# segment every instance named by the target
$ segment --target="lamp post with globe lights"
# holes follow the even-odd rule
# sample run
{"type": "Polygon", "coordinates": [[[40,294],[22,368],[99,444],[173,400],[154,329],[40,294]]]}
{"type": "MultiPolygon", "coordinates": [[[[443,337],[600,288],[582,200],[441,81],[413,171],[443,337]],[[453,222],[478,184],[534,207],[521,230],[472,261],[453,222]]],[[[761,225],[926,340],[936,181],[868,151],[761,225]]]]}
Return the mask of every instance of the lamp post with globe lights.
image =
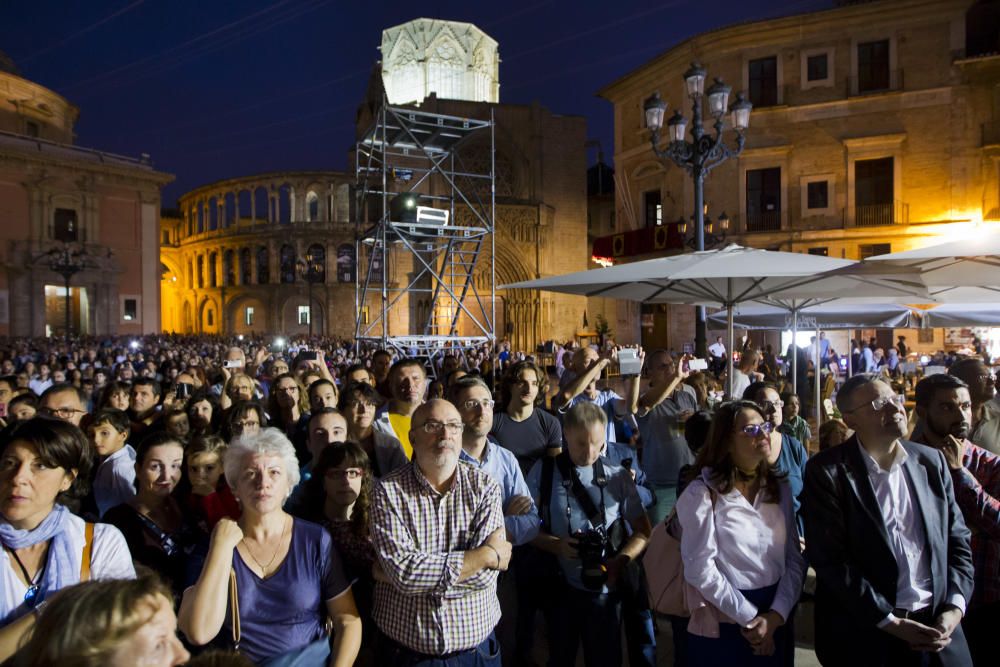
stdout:
{"type": "MultiPolygon", "coordinates": [[[[728,103],[732,88],[717,78],[706,92],[705,88],[706,70],[694,62],[684,75],[687,93],[692,103],[691,140],[686,139],[688,121],[678,109],[667,122],[668,142],[664,149],[659,148],[667,104],[656,92],[644,102],[645,126],[651,131],[651,150],[661,161],[682,167],[694,179],[695,250],[705,250],[705,225],[704,180],[710,171],[730,158],[738,155],[743,151],[752,105],[740,94],[731,108],[728,103]],[[731,116],[731,124],[736,133],[736,147],[732,148],[723,141],[727,109],[731,116]],[[714,134],[707,130],[703,123],[703,103],[707,97],[708,114],[714,121],[714,134]]],[[[699,358],[706,355],[706,329],[704,308],[699,306],[696,326],[695,349],[699,358]]]]}

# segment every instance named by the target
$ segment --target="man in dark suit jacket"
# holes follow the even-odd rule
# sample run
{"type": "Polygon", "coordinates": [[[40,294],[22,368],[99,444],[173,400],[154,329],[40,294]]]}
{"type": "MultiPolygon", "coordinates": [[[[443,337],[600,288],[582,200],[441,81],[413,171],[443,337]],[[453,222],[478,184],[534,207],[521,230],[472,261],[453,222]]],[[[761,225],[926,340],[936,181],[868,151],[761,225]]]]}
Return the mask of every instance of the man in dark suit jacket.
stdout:
{"type": "Polygon", "coordinates": [[[901,398],[879,376],[863,374],[848,379],[838,394],[837,403],[847,425],[854,429],[856,435],[842,444],[817,454],[808,462],[801,500],[808,560],[817,572],[815,611],[817,657],[823,665],[858,667],[932,665],[972,667],[969,651],[960,624],[974,585],[969,533],[954,498],[951,475],[940,451],[900,439],[906,434],[907,421],[901,398]]]}

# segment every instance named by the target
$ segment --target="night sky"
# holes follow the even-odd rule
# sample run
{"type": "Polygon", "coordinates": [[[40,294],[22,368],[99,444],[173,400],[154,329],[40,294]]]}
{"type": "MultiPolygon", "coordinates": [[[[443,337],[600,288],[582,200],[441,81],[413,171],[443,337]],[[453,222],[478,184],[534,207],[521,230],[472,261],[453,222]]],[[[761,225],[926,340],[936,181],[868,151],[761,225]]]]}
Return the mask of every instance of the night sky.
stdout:
{"type": "Polygon", "coordinates": [[[35,0],[0,3],[0,49],[11,57],[23,76],[55,91],[80,108],[77,144],[131,156],[149,152],[156,167],[177,177],[163,192],[163,206],[172,207],[179,195],[201,185],[226,178],[276,170],[346,169],[346,153],[353,139],[354,118],[380,45],[382,29],[421,17],[473,22],[499,42],[501,103],[529,103],[536,100],[556,113],[587,117],[590,137],[601,140],[609,163],[613,154],[611,104],[594,96],[597,90],[693,34],[736,22],[828,8],[833,0],[720,0],[714,3],[695,0],[558,0],[383,2],[329,0],[35,0]]]}

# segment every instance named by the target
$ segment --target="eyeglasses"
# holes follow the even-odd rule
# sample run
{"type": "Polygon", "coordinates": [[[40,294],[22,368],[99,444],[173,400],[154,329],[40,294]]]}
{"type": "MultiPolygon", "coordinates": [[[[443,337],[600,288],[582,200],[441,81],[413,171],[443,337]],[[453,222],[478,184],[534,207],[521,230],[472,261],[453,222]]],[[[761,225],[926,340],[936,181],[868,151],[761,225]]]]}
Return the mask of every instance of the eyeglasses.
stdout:
{"type": "Polygon", "coordinates": [[[354,480],[360,478],[364,472],[359,468],[348,468],[346,469],[328,469],[325,473],[325,477],[328,479],[341,479],[354,480]]]}
{"type": "Polygon", "coordinates": [[[463,433],[464,428],[464,424],[455,422],[449,422],[445,423],[434,421],[429,421],[424,423],[421,427],[426,433],[433,434],[439,434],[446,430],[448,433],[455,434],[463,433]]]}
{"type": "Polygon", "coordinates": [[[473,410],[481,406],[485,410],[491,410],[495,404],[495,401],[491,399],[487,399],[479,400],[471,399],[463,402],[461,406],[462,407],[467,410],[473,410]]]}
{"type": "Polygon", "coordinates": [[[991,382],[995,382],[996,378],[996,374],[982,374],[977,376],[980,381],[991,382]]]}
{"type": "Polygon", "coordinates": [[[773,431],[775,427],[771,422],[761,422],[763,423],[752,424],[748,424],[741,429],[741,432],[747,436],[756,438],[762,434],[770,435],[773,431]]]}
{"type": "Polygon", "coordinates": [[[764,400],[766,401],[760,401],[759,404],[763,410],[767,411],[772,410],[776,411],[780,409],[784,406],[784,402],[781,400],[770,401],[764,400]]]}
{"type": "Polygon", "coordinates": [[[38,409],[38,412],[43,415],[51,417],[58,417],[62,419],[70,419],[77,413],[85,413],[85,410],[75,409],[66,407],[56,408],[43,407],[38,409]]]}
{"type": "Polygon", "coordinates": [[[241,422],[234,422],[233,427],[238,429],[245,430],[254,430],[260,428],[260,422],[254,421],[243,421],[241,422]]]}
{"type": "Polygon", "coordinates": [[[865,403],[851,410],[843,411],[846,413],[852,413],[868,405],[870,405],[875,412],[880,411],[890,404],[900,408],[905,406],[905,395],[893,395],[886,397],[880,397],[873,400],[869,403],[865,403]]]}

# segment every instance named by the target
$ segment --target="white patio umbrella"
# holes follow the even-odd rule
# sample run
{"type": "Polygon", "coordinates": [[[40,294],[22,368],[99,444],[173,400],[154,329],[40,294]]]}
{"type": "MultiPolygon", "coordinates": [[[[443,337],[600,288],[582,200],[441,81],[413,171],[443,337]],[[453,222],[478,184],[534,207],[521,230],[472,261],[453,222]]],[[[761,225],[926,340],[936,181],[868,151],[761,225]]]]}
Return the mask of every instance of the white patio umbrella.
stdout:
{"type": "MultiPolygon", "coordinates": [[[[855,300],[845,297],[817,305],[792,309],[780,305],[755,303],[735,306],[732,319],[735,326],[753,330],[793,330],[793,342],[800,326],[808,326],[816,331],[817,341],[821,330],[851,329],[858,327],[891,328],[907,328],[912,326],[913,312],[911,308],[901,304],[876,302],[866,299],[855,300]]],[[[818,380],[815,384],[815,412],[817,425],[821,423],[821,385],[818,380]]],[[[717,312],[708,317],[709,322],[718,325],[728,324],[729,312],[717,312]]],[[[793,389],[797,390],[797,354],[792,354],[793,389]]],[[[814,349],[814,364],[818,378],[820,369],[819,346],[814,349]]]]}
{"type": "Polygon", "coordinates": [[[903,276],[906,280],[920,283],[928,288],[928,293],[934,300],[947,302],[1000,301],[1000,233],[985,231],[975,238],[950,241],[922,248],[870,257],[837,273],[890,278],[903,276]],[[962,289],[968,287],[976,288],[972,290],[962,289]]]}
{"type": "MultiPolygon", "coordinates": [[[[801,308],[797,312],[799,322],[812,322],[820,329],[829,330],[860,328],[911,328],[912,309],[902,304],[886,303],[850,302],[846,300],[839,300],[818,305],[801,308]]],[[[796,317],[788,310],[780,306],[755,303],[736,306],[734,310],[734,326],[753,330],[785,330],[794,328],[796,317]]],[[[725,324],[728,313],[720,311],[709,316],[709,322],[720,326],[725,324]]]]}
{"type": "Polygon", "coordinates": [[[947,303],[927,309],[921,310],[923,325],[929,327],[957,327],[980,326],[1000,326],[1000,304],[995,301],[991,303],[947,303]]]}
{"type": "MultiPolygon", "coordinates": [[[[501,286],[502,289],[535,289],[588,296],[626,299],[647,303],[675,303],[711,306],[730,309],[737,304],[760,299],[786,299],[802,307],[856,292],[861,288],[869,289],[868,296],[913,297],[927,294],[917,286],[898,281],[859,276],[827,277],[829,272],[852,265],[853,261],[806,254],[763,250],[732,245],[725,248],[664,257],[501,286]]],[[[731,321],[727,327],[729,339],[728,375],[731,393],[732,375],[733,326],[731,321]]]]}

